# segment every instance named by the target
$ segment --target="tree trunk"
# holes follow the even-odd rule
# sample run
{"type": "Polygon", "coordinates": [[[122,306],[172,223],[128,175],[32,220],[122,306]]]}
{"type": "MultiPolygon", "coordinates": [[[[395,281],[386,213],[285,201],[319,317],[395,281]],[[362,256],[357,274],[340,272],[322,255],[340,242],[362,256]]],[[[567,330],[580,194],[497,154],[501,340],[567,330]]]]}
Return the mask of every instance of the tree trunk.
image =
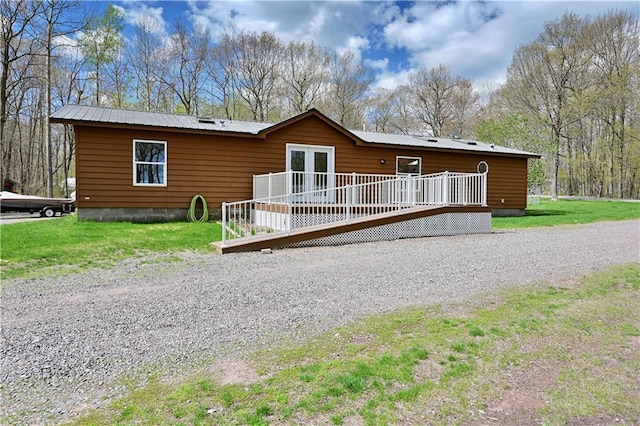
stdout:
{"type": "MultiPolygon", "coordinates": [[[[46,169],[47,197],[53,198],[54,194],[54,180],[52,144],[49,119],[51,115],[51,95],[52,91],[51,84],[51,64],[52,46],[53,16],[49,16],[47,32],[47,54],[45,59],[46,63],[46,96],[45,100],[46,112],[46,116],[43,120],[44,132],[46,147],[46,169]]],[[[53,15],[53,8],[50,8],[50,14],[53,15]]]]}

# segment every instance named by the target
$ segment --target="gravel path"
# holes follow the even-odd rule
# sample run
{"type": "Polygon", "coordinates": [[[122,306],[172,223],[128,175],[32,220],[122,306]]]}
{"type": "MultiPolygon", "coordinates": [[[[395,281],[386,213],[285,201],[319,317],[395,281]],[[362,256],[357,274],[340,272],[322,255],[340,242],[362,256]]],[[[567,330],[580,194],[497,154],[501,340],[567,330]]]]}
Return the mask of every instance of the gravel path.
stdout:
{"type": "Polygon", "coordinates": [[[11,423],[57,423],[87,407],[100,406],[103,397],[124,393],[123,377],[137,377],[156,371],[169,377],[204,361],[244,352],[285,339],[302,338],[363,316],[409,306],[456,302],[501,288],[592,273],[612,264],[640,261],[640,220],[575,226],[498,232],[492,234],[418,239],[342,246],[279,250],[271,254],[254,253],[231,255],[185,254],[182,261],[164,262],[159,259],[133,259],[108,270],[95,270],[70,276],[5,282],[1,302],[0,380],[1,392],[0,417],[11,423]]]}

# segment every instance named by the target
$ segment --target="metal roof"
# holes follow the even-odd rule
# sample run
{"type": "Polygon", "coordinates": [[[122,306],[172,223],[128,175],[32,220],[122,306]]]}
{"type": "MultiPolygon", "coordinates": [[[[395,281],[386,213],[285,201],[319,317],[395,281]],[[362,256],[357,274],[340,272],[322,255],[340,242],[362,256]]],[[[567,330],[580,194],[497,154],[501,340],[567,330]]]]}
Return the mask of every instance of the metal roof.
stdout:
{"type": "Polygon", "coordinates": [[[115,124],[177,129],[229,132],[256,134],[274,124],[270,124],[221,119],[201,118],[191,116],[152,112],[127,110],[79,105],[67,105],[51,115],[51,122],[72,122],[115,124]]]}
{"type": "MultiPolygon", "coordinates": [[[[182,115],[117,109],[79,105],[67,105],[51,115],[51,122],[74,124],[79,123],[87,123],[152,127],[163,129],[179,129],[201,131],[238,133],[256,135],[262,131],[278,124],[261,123],[232,120],[204,118],[182,115]]],[[[349,132],[367,143],[463,151],[481,152],[532,157],[540,157],[535,153],[469,140],[440,138],[418,135],[404,135],[357,131],[349,132]]]]}
{"type": "Polygon", "coordinates": [[[368,142],[373,143],[417,147],[423,147],[480,152],[486,152],[515,155],[538,156],[538,154],[511,148],[503,147],[478,141],[461,139],[435,138],[437,137],[418,135],[404,135],[357,131],[352,131],[355,135],[368,142]]]}

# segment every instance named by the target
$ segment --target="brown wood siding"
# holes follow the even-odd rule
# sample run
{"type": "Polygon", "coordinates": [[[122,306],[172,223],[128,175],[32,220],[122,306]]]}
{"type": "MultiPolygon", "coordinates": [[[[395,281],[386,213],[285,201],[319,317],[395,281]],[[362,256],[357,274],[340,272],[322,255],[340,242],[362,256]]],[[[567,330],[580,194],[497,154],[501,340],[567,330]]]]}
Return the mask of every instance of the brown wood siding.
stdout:
{"type": "Polygon", "coordinates": [[[486,161],[489,166],[489,204],[493,207],[522,209],[526,207],[527,178],[526,173],[526,158],[507,157],[485,153],[469,153],[372,146],[357,146],[354,141],[313,115],[267,134],[267,138],[246,138],[173,133],[144,130],[109,129],[76,125],[77,191],[78,207],[96,208],[117,207],[187,208],[194,194],[202,194],[211,208],[218,208],[223,201],[236,201],[252,198],[253,175],[286,170],[286,143],[335,147],[335,172],[340,173],[349,172],[383,174],[395,174],[396,156],[422,157],[422,173],[429,174],[444,171],[475,172],[479,161],[486,161]],[[167,187],[133,186],[133,139],[167,141],[167,187]],[[387,160],[383,166],[380,162],[381,158],[387,160]]]}

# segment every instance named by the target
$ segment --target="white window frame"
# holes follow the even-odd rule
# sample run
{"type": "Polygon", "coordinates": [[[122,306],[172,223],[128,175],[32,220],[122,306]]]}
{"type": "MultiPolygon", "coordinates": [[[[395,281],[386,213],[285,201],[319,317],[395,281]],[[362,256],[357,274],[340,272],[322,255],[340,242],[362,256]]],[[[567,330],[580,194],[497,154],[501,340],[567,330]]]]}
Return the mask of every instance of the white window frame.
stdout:
{"type": "Polygon", "coordinates": [[[487,162],[483,160],[484,161],[480,161],[477,166],[477,172],[483,174],[481,173],[488,173],[489,169],[489,166],[487,162]],[[481,171],[481,166],[484,166],[485,170],[484,172],[481,171]]]}
{"type": "Polygon", "coordinates": [[[133,149],[133,186],[156,187],[167,187],[167,164],[168,160],[167,143],[166,141],[137,139],[134,139],[132,147],[133,149]],[[136,161],[136,144],[140,142],[141,143],[154,143],[163,145],[164,153],[164,162],[156,162],[136,161]],[[162,165],[164,170],[162,183],[143,183],[137,182],[137,164],[145,164],[162,165]]]}
{"type": "Polygon", "coordinates": [[[396,175],[421,175],[422,173],[422,157],[402,156],[396,156],[396,175]],[[411,173],[399,172],[398,170],[399,160],[401,159],[414,160],[418,160],[418,173],[416,174],[411,173]]]}

